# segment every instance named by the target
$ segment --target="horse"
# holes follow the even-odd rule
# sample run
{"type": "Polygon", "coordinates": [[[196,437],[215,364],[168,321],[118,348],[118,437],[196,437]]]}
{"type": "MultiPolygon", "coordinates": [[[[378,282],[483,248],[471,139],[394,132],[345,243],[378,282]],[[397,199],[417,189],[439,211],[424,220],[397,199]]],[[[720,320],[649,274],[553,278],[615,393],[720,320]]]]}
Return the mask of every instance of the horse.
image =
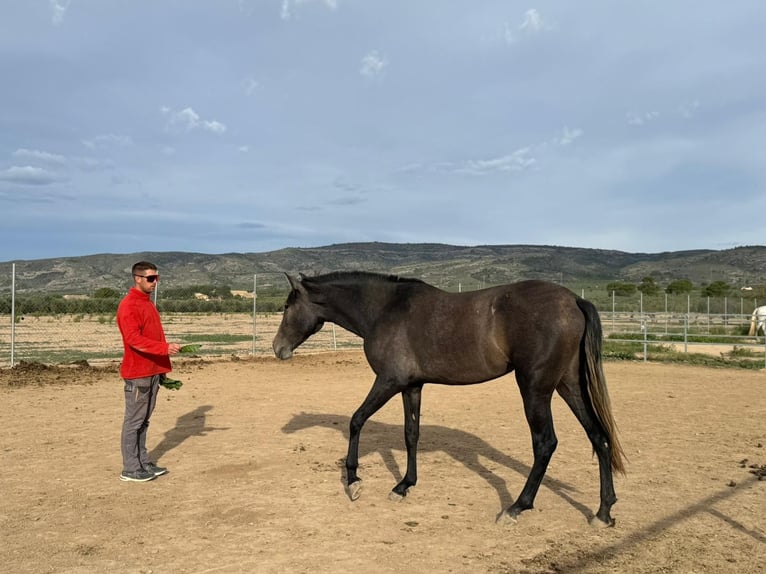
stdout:
{"type": "Polygon", "coordinates": [[[295,349],[330,321],[361,337],[365,356],[376,377],[365,399],[351,417],[346,461],[346,493],[352,501],[359,499],[361,488],[358,460],[360,434],[366,421],[398,393],[402,396],[404,413],[404,439],[407,455],[406,472],[388,496],[400,501],[417,482],[417,448],[420,431],[421,394],[424,384],[463,385],[482,383],[514,371],[532,439],[533,463],[519,497],[497,516],[497,521],[516,522],[522,512],[531,508],[557,444],[551,407],[554,390],[564,399],[586,432],[598,460],[600,483],[600,506],[590,521],[593,525],[614,526],[611,509],[617,500],[613,484],[613,471],[625,474],[624,451],[619,441],[603,371],[601,354],[602,332],[600,318],[594,305],[563,287],[547,281],[532,280],[460,293],[449,293],[417,279],[357,271],[330,273],[313,277],[286,274],[291,290],[285,302],[281,323],[272,345],[275,355],[282,360],[290,359],[295,349]]]}
{"type": "Polygon", "coordinates": [[[759,306],[753,312],[751,318],[748,336],[755,336],[757,340],[759,330],[763,332],[766,336],[766,306],[759,306]]]}

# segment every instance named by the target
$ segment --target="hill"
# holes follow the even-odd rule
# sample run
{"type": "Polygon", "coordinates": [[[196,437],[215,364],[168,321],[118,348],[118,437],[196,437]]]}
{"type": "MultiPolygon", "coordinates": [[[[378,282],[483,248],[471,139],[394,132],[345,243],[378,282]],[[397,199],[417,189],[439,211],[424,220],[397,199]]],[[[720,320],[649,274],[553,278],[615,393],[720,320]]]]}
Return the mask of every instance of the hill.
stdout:
{"type": "Polygon", "coordinates": [[[42,291],[54,293],[90,293],[99,288],[108,287],[122,290],[129,282],[130,267],[134,262],[144,259],[156,262],[163,276],[163,285],[176,287],[195,285],[225,285],[235,289],[252,289],[255,275],[272,282],[282,272],[314,274],[343,270],[364,270],[418,277],[443,288],[466,288],[538,278],[569,284],[605,281],[639,282],[649,275],[662,285],[677,279],[688,279],[696,285],[722,280],[734,286],[766,283],[766,246],[747,246],[724,250],[694,250],[651,254],[568,247],[521,245],[460,246],[433,244],[349,243],[312,248],[288,248],[270,252],[213,254],[178,252],[146,252],[126,254],[100,254],[76,257],[16,261],[0,263],[0,289],[10,288],[12,263],[16,264],[16,290],[21,291],[42,291]]]}

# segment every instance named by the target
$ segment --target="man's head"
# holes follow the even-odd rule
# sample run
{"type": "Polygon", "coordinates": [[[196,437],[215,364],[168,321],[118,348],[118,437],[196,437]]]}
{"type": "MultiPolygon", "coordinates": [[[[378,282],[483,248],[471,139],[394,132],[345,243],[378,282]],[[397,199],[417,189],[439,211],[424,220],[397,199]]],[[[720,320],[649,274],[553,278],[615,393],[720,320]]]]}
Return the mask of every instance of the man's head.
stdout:
{"type": "Polygon", "coordinates": [[[145,261],[135,263],[132,267],[132,274],[136,288],[147,294],[152,292],[155,290],[159,276],[157,266],[152,263],[145,261]]]}

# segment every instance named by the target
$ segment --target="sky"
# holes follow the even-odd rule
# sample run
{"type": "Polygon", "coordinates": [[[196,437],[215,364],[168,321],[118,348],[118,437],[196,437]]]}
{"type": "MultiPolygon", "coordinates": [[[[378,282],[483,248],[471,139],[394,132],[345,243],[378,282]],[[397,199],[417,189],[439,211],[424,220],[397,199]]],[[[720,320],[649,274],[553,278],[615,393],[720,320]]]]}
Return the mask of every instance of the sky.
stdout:
{"type": "Polygon", "coordinates": [[[766,201],[766,2],[691,0],[599,1],[395,0],[0,0],[0,261],[146,251],[219,253],[254,252],[355,242],[552,245],[648,253],[764,244],[766,201]]]}

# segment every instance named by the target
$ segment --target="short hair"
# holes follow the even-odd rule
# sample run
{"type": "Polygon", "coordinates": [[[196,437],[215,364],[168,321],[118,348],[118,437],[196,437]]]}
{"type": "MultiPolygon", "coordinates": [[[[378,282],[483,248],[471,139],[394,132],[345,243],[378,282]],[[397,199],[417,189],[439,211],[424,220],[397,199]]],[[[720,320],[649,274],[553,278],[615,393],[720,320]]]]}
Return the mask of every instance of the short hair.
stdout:
{"type": "Polygon", "coordinates": [[[146,261],[142,261],[135,263],[132,267],[131,274],[135,275],[141,272],[149,270],[156,271],[158,266],[150,262],[146,261]]]}

